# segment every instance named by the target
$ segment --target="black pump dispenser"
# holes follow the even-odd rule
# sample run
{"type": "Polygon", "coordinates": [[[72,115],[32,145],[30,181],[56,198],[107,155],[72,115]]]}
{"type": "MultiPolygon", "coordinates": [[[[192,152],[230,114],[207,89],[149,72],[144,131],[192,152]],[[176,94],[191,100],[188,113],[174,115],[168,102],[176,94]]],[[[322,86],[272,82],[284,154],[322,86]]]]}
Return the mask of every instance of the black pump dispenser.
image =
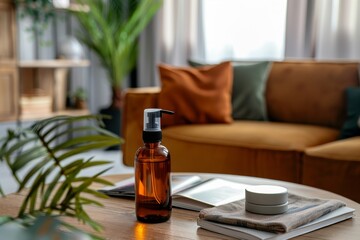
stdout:
{"type": "Polygon", "coordinates": [[[143,135],[143,139],[144,143],[158,142],[162,140],[161,122],[161,118],[163,113],[168,114],[174,114],[174,112],[166,110],[154,108],[144,109],[144,120],[143,135]]]}

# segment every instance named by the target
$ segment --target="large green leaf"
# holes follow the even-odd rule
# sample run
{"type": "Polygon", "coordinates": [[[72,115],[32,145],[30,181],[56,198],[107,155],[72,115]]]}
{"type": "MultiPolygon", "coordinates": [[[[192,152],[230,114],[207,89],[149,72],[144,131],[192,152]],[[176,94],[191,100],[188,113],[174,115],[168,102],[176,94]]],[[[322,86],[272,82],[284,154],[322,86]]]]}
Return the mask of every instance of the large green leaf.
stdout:
{"type": "Polygon", "coordinates": [[[78,39],[90,49],[97,54],[102,64],[108,72],[111,86],[117,87],[121,87],[123,80],[135,66],[137,54],[138,38],[141,33],[158,10],[162,4],[162,0],[94,0],[90,1],[84,0],[76,0],[81,4],[86,4],[89,8],[89,12],[73,12],[83,29],[78,34],[78,39]]]}
{"type": "Polygon", "coordinates": [[[29,183],[30,179],[32,179],[38,171],[44,167],[44,166],[49,163],[45,160],[41,161],[38,162],[40,163],[38,163],[29,170],[23,179],[19,187],[19,191],[20,191],[29,183]]]}
{"type": "Polygon", "coordinates": [[[32,161],[41,158],[39,157],[47,156],[47,152],[45,148],[44,147],[40,145],[41,146],[33,146],[32,148],[25,150],[20,153],[15,157],[11,167],[14,171],[18,171],[19,170],[27,165],[32,161]]]}
{"type": "Polygon", "coordinates": [[[19,190],[29,187],[27,194],[22,204],[19,208],[18,219],[27,219],[31,216],[36,217],[40,213],[47,215],[64,215],[74,217],[97,230],[102,228],[86,212],[83,206],[88,204],[100,206],[103,204],[95,199],[104,197],[104,195],[90,188],[93,183],[98,183],[106,185],[112,184],[99,176],[110,169],[108,166],[110,162],[105,160],[97,160],[92,157],[84,159],[79,154],[96,149],[103,149],[113,145],[120,145],[124,140],[102,128],[102,116],[96,115],[88,115],[79,117],[61,116],[45,119],[36,123],[32,127],[13,131],[8,131],[8,135],[0,140],[0,160],[8,165],[14,177],[19,183],[19,190]],[[93,167],[102,167],[93,176],[80,176],[82,170],[93,167]],[[71,139],[63,141],[64,135],[80,135],[71,139]],[[20,178],[19,172],[23,170],[26,165],[27,172],[20,178]],[[81,127],[74,127],[75,123],[85,122],[86,124],[81,127]]]}

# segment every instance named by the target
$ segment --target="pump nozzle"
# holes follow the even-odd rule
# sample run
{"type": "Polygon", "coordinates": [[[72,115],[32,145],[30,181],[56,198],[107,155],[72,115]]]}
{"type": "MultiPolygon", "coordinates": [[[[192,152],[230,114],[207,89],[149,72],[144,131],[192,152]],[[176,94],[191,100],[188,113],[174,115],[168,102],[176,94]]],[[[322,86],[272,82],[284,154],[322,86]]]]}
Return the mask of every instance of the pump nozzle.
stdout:
{"type": "Polygon", "coordinates": [[[162,139],[161,126],[161,120],[162,114],[174,114],[174,112],[172,111],[154,108],[144,109],[144,117],[143,134],[143,138],[144,142],[152,142],[159,141],[162,139]]]}

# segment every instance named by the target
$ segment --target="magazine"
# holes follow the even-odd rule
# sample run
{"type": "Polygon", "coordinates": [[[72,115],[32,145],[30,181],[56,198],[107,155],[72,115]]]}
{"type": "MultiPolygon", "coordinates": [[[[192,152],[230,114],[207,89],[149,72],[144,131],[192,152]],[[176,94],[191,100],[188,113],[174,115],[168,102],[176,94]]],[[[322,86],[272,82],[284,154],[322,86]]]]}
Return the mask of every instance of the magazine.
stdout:
{"type": "Polygon", "coordinates": [[[258,240],[279,240],[292,238],[339,222],[353,217],[354,209],[344,206],[329,213],[311,222],[299,227],[284,233],[277,233],[262,231],[254,229],[244,227],[218,223],[198,218],[197,223],[201,228],[214,232],[239,239],[258,240]]]}
{"type": "MultiPolygon", "coordinates": [[[[219,178],[213,178],[205,180],[201,179],[199,176],[193,175],[171,175],[172,201],[172,206],[195,211],[199,211],[202,209],[210,207],[217,206],[245,198],[245,189],[247,185],[226,180],[219,178]]],[[[134,177],[131,178],[126,179],[115,184],[115,186],[107,187],[97,190],[113,197],[135,198],[134,187],[134,177]]]]}
{"type": "Polygon", "coordinates": [[[198,184],[194,186],[173,194],[173,206],[190,210],[199,211],[205,208],[207,208],[221,205],[235,201],[245,199],[245,189],[248,185],[230,181],[219,178],[212,178],[198,184]]]}

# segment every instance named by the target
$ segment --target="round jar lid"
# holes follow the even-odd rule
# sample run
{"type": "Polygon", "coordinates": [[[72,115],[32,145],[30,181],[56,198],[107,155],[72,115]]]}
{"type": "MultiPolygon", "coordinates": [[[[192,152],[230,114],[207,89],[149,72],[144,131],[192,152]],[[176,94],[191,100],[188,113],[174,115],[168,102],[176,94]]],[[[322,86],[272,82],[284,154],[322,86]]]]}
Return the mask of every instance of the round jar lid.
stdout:
{"type": "Polygon", "coordinates": [[[275,214],[280,214],[286,212],[288,209],[288,202],[278,205],[270,205],[272,206],[266,205],[259,205],[250,203],[246,201],[245,204],[246,211],[253,212],[253,213],[270,215],[275,214]]]}
{"type": "Polygon", "coordinates": [[[287,203],[288,199],[288,192],[286,188],[280,186],[268,185],[254,185],[256,186],[251,186],[246,188],[245,192],[245,196],[246,202],[259,205],[266,205],[270,206],[275,205],[281,205],[287,203]]]}

